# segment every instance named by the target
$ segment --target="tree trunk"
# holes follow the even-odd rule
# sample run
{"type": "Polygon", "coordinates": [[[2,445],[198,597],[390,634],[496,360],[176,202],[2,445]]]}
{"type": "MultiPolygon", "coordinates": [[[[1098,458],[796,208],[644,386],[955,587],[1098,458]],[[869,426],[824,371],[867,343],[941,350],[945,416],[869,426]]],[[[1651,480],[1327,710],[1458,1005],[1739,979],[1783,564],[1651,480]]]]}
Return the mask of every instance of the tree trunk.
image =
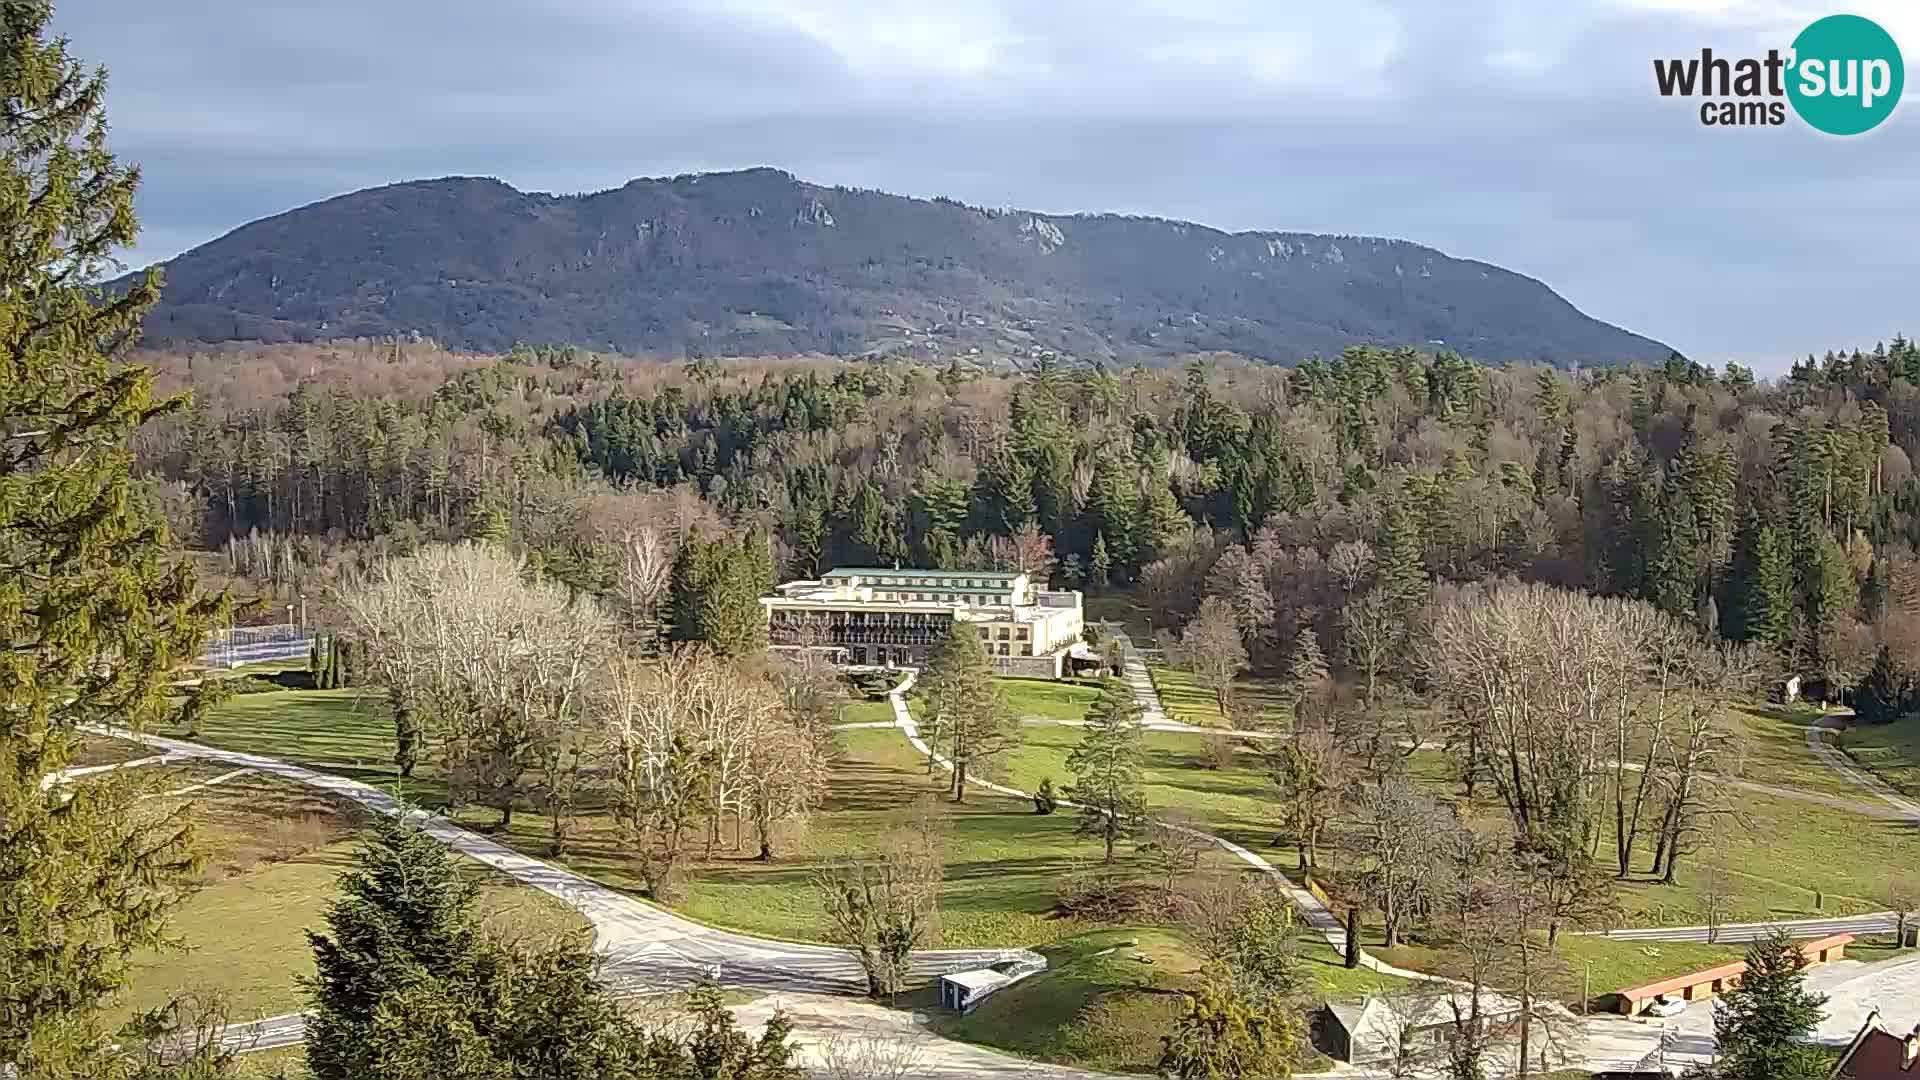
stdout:
{"type": "Polygon", "coordinates": [[[954,802],[959,803],[964,803],[964,795],[966,780],[966,762],[962,759],[956,761],[954,770],[955,788],[955,795],[954,802]]]}
{"type": "Polygon", "coordinates": [[[1105,850],[1103,864],[1108,865],[1113,864],[1115,845],[1115,828],[1110,826],[1103,832],[1104,846],[1105,850]]]}
{"type": "Polygon", "coordinates": [[[756,861],[767,862],[774,860],[774,852],[767,831],[760,831],[758,854],[756,856],[756,861]]]}
{"type": "Polygon", "coordinates": [[[514,808],[512,800],[508,799],[500,808],[501,816],[498,828],[503,832],[508,830],[511,826],[514,808]]]}
{"type": "Polygon", "coordinates": [[[1385,926],[1385,948],[1392,949],[1399,946],[1399,909],[1395,890],[1388,889],[1384,895],[1382,904],[1385,926]]]}

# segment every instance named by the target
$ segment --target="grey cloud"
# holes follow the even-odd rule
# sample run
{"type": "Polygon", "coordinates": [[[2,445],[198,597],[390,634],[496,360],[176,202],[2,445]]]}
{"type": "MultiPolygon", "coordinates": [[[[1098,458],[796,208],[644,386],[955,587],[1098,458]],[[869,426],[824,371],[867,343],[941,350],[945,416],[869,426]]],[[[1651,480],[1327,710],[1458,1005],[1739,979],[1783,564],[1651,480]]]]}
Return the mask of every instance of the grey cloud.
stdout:
{"type": "Polygon", "coordinates": [[[709,0],[705,2],[354,0],[309,5],[220,0],[67,0],[58,19],[81,55],[112,68],[116,148],[145,167],[143,258],[162,258],[254,218],[362,186],[449,173],[495,174],[524,189],[574,191],[612,187],[634,176],[772,163],[812,180],[1056,211],[1115,210],[1195,219],[1222,227],[1370,233],[1403,237],[1541,277],[1586,310],[1715,361],[1731,357],[1779,370],[1793,355],[1892,335],[1920,261],[1914,106],[1867,139],[1830,140],[1799,129],[1703,130],[1690,105],[1654,95],[1649,59],[1712,47],[1730,53],[1784,43],[1817,9],[1488,0],[1278,6],[1253,0],[1119,2],[979,0],[709,0]]]}

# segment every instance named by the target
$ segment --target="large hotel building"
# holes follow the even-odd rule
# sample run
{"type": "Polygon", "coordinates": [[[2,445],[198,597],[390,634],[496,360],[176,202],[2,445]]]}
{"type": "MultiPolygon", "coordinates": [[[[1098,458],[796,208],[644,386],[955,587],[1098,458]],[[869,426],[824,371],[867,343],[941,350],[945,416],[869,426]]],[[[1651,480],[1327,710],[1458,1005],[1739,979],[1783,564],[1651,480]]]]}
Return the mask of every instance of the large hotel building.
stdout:
{"type": "Polygon", "coordinates": [[[1064,674],[1069,653],[1083,640],[1082,595],[1076,591],[1051,592],[1037,589],[1024,573],[987,571],[836,568],[819,579],[787,582],[761,601],[767,612],[770,642],[775,649],[817,649],[827,651],[837,662],[852,666],[921,667],[931,647],[945,637],[955,619],[975,625],[997,670],[1004,674],[1056,678],[1064,674]]]}

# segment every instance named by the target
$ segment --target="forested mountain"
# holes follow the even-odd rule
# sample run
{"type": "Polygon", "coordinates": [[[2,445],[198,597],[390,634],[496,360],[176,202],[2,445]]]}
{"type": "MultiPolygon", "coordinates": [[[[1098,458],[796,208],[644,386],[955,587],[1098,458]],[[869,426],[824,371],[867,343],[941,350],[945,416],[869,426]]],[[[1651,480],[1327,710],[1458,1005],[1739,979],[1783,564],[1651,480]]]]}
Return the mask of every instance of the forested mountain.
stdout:
{"type": "Polygon", "coordinates": [[[1284,664],[1301,627],[1313,628],[1331,657],[1345,655],[1340,614],[1357,592],[1382,585],[1410,599],[1441,583],[1510,576],[1646,599],[1711,631],[1776,647],[1794,663],[1848,682],[1862,676],[1883,643],[1911,670],[1920,669],[1920,478],[1920,349],[1902,341],[1804,364],[1773,386],[1734,366],[1718,373],[1676,358],[1660,368],[1485,368],[1446,354],[1360,348],[1294,368],[1198,360],[1179,370],[1052,365],[1018,378],[916,364],[803,359],[645,364],[544,349],[487,359],[389,343],[152,354],[167,380],[199,387],[193,411],[150,428],[139,449],[180,533],[214,550],[238,536],[233,566],[269,577],[452,535],[490,535],[529,553],[540,570],[594,593],[611,589],[636,534],[673,546],[692,531],[750,533],[771,540],[777,572],[801,577],[837,564],[1045,568],[1057,585],[1095,590],[1131,586],[1164,626],[1186,618],[1206,591],[1236,597],[1257,663],[1284,664]]]}
{"type": "Polygon", "coordinates": [[[1217,350],[1286,363],[1356,344],[1445,348],[1480,360],[1586,365],[1665,360],[1668,347],[1586,316],[1537,280],[1398,240],[1294,233],[1228,233],[1185,222],[1109,215],[1057,216],[806,184],[771,168],[638,181],[581,197],[523,193],[493,179],[445,178],[363,190],[249,224],[168,262],[162,304],[147,317],[147,339],[292,341],[417,334],[457,347],[501,351],[521,342],[567,342],[590,348],[703,356],[812,351],[942,358],[956,355],[1138,359],[1217,350]]]}

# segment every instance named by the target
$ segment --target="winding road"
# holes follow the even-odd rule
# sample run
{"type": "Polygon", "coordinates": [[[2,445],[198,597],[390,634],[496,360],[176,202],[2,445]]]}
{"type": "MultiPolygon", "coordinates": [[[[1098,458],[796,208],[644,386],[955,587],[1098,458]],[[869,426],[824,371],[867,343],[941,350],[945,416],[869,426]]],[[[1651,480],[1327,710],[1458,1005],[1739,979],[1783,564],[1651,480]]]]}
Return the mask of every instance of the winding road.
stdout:
{"type": "MultiPolygon", "coordinates": [[[[864,990],[864,978],[853,956],[842,949],[774,940],[707,926],[654,906],[559,866],[525,855],[444,818],[405,808],[389,794],[370,785],[273,758],[119,730],[98,732],[138,742],[160,753],[116,766],[89,767],[46,778],[57,784],[109,769],[196,759],[228,765],[232,770],[204,783],[217,783],[248,772],[266,773],[328,792],[375,813],[412,816],[441,843],[572,906],[590,922],[615,992],[634,994],[679,989],[710,975],[724,985],[773,995],[740,1010],[748,1016],[777,1004],[795,1014],[801,1030],[816,1038],[846,1035],[912,1044],[923,1076],[1016,1076],[1082,1080],[1102,1074],[1029,1062],[933,1036],[902,1014],[848,999],[864,990]]],[[[1807,745],[1819,760],[1873,797],[1861,802],[1730,779],[1739,786],[1838,804],[1877,816],[1920,820],[1920,807],[1854,767],[1825,744],[1821,727],[1807,730],[1807,745]]],[[[1598,1018],[1584,1023],[1573,1059],[1597,1068],[1636,1060],[1674,1038],[1657,1028],[1598,1018]]],[[[1346,948],[1346,930],[1328,906],[1257,854],[1212,834],[1189,830],[1281,884],[1315,933],[1337,951],[1346,948]]],[[[1122,676],[1141,707],[1148,730],[1272,738],[1272,732],[1228,732],[1169,720],[1138,648],[1115,627],[1125,658],[1122,676]]],[[[1840,918],[1722,926],[1716,940],[1740,943],[1784,927],[1799,936],[1886,932],[1895,922],[1890,912],[1840,918]]],[[[914,954],[914,971],[929,976],[1037,954],[1022,949],[927,950],[914,954]]],[[[299,1014],[234,1026],[224,1039],[249,1050],[298,1044],[305,1034],[299,1014]]],[[[920,752],[949,769],[951,765],[925,742],[905,701],[915,677],[911,674],[889,694],[894,720],[845,726],[898,729],[920,752]]],[[[1610,938],[1645,941],[1705,941],[1706,927],[1659,927],[1608,932],[1610,938]]],[[[1362,963],[1381,974],[1416,979],[1435,977],[1383,964],[1369,956],[1362,963]]],[[[1010,796],[1029,799],[1029,793],[969,777],[969,783],[1010,796]]]]}

